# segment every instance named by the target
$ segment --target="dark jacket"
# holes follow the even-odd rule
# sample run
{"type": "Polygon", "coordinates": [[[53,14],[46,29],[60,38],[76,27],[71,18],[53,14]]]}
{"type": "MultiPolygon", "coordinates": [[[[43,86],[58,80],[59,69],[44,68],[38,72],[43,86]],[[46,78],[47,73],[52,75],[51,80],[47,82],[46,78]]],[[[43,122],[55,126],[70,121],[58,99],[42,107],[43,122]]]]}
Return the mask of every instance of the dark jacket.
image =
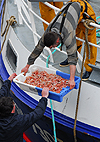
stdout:
{"type": "MultiPolygon", "coordinates": [[[[39,101],[38,105],[36,107],[31,113],[22,115],[13,113],[9,116],[5,118],[1,118],[0,116],[0,142],[23,142],[23,132],[25,131],[33,124],[42,117],[45,111],[47,104],[47,99],[43,97],[39,100],[39,101]]],[[[11,82],[8,80],[6,80],[3,85],[0,91],[0,97],[4,96],[8,96],[10,90],[11,82]]]]}

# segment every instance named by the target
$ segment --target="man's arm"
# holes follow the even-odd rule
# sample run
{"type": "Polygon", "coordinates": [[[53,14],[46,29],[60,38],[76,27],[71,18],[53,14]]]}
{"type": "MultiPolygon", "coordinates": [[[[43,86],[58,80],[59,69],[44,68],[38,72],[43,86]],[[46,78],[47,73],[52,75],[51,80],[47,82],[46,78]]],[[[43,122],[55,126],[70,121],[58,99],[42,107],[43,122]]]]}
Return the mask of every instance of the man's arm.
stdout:
{"type": "Polygon", "coordinates": [[[44,34],[41,39],[39,41],[37,45],[33,51],[30,55],[28,59],[27,65],[21,70],[21,74],[23,71],[25,76],[26,74],[27,73],[30,66],[30,65],[34,64],[34,62],[38,57],[41,53],[42,52],[45,45],[44,46],[43,40],[44,34]]]}
{"type": "Polygon", "coordinates": [[[18,126],[22,129],[21,130],[23,129],[23,132],[29,128],[31,126],[38,120],[42,117],[46,109],[47,103],[47,98],[49,94],[49,88],[45,87],[44,87],[42,91],[42,97],[39,101],[38,105],[36,107],[31,113],[22,115],[18,115],[19,123],[20,126],[18,126]]]}
{"type": "Polygon", "coordinates": [[[34,50],[33,51],[30,55],[28,59],[28,60],[27,64],[30,65],[34,64],[34,62],[39,56],[43,50],[44,46],[45,46],[43,42],[43,35],[42,37],[39,41],[37,45],[36,45],[34,50]]]}
{"type": "Polygon", "coordinates": [[[6,96],[8,96],[10,91],[11,83],[13,79],[17,76],[16,73],[14,73],[7,79],[9,80],[4,81],[4,82],[0,90],[0,98],[6,96]]]}
{"type": "Polygon", "coordinates": [[[77,52],[76,37],[76,30],[80,16],[81,8],[80,3],[76,2],[75,2],[73,3],[72,3],[68,10],[67,16],[66,17],[66,21],[68,21],[64,23],[64,27],[65,27],[64,31],[63,31],[65,36],[64,41],[65,46],[66,44],[66,49],[68,50],[66,50],[68,54],[68,61],[70,65],[70,79],[68,83],[70,87],[70,89],[74,88],[75,84],[74,77],[75,77],[75,73],[77,61],[77,52]],[[72,16],[72,18],[69,17],[72,16]],[[73,9],[75,10],[72,10],[73,9]]]}
{"type": "Polygon", "coordinates": [[[75,86],[75,81],[74,81],[76,69],[76,65],[70,65],[70,79],[68,83],[68,84],[70,87],[70,89],[73,89],[75,86]]]}
{"type": "Polygon", "coordinates": [[[68,84],[70,87],[70,89],[73,89],[75,86],[75,81],[74,81],[76,69],[77,59],[77,50],[76,41],[76,37],[74,33],[74,31],[71,33],[73,33],[72,36],[74,38],[71,38],[71,42],[69,46],[65,48],[67,48],[66,52],[67,50],[68,56],[68,62],[70,65],[70,79],[68,83],[68,84]]]}

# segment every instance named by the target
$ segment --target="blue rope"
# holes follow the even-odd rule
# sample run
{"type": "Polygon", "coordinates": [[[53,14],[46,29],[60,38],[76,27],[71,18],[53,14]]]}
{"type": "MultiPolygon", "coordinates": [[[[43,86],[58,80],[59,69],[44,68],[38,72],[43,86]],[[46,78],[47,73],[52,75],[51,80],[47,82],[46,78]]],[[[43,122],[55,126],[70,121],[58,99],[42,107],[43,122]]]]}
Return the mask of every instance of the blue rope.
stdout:
{"type": "MultiPolygon", "coordinates": [[[[52,100],[50,98],[51,111],[52,115],[53,127],[54,134],[55,142],[57,142],[56,135],[56,131],[55,122],[53,110],[52,100]]],[[[46,67],[48,67],[48,63],[50,56],[50,54],[47,58],[46,63],[46,67]]],[[[52,53],[53,54],[56,52],[56,48],[52,53]]],[[[58,49],[61,45],[61,44],[57,47],[58,49]]]]}
{"type": "Polygon", "coordinates": [[[96,19],[100,18],[100,16],[99,16],[95,19],[98,20],[96,19]]]}
{"type": "Polygon", "coordinates": [[[98,45],[100,43],[100,39],[97,43],[98,45]]]}
{"type": "Polygon", "coordinates": [[[50,99],[51,111],[52,115],[53,127],[54,134],[55,142],[57,142],[56,133],[55,121],[54,116],[53,109],[52,100],[50,99]]]}
{"type": "MultiPolygon", "coordinates": [[[[98,33],[96,33],[96,37],[100,37],[100,32],[98,33]]],[[[99,15],[96,19],[96,20],[100,18],[100,17],[99,15]]],[[[100,29],[99,29],[97,30],[96,31],[96,32],[100,31],[100,29]]],[[[98,45],[100,42],[99,40],[97,43],[98,45]]],[[[98,23],[99,25],[100,23],[100,22],[98,23]]]]}
{"type": "MultiPolygon", "coordinates": [[[[100,32],[95,34],[97,35],[95,36],[100,37],[100,32]]],[[[96,31],[96,32],[100,31],[100,29],[99,29],[97,30],[96,31]]]]}
{"type": "MultiPolygon", "coordinates": [[[[47,58],[46,63],[46,67],[48,67],[48,61],[49,63],[50,54],[47,58]]],[[[61,45],[61,42],[57,47],[58,49],[61,45]]],[[[56,48],[52,53],[53,55],[56,51],[56,48]]]]}

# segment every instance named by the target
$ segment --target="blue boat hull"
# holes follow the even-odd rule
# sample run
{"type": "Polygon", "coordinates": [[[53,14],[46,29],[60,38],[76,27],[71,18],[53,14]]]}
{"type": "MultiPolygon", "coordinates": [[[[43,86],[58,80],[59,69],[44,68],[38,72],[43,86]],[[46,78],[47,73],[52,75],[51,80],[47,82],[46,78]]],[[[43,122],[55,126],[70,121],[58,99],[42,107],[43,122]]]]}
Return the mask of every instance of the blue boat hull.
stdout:
{"type": "MultiPolygon", "coordinates": [[[[53,132],[53,128],[51,116],[51,112],[50,108],[47,108],[45,113],[41,120],[40,120],[36,123],[30,128],[25,132],[26,136],[33,142],[42,142],[46,141],[47,142],[52,141],[50,142],[54,141],[53,132]]],[[[34,109],[38,103],[38,101],[37,101],[32,98],[22,90],[13,82],[12,83],[10,96],[11,95],[15,101],[17,106],[16,107],[17,112],[22,114],[31,112],[34,109]]],[[[56,129],[57,137],[58,142],[74,142],[73,130],[74,124],[74,119],[67,117],[55,111],[54,112],[55,116],[60,116],[58,120],[57,117],[54,118],[57,119],[55,125],[56,125],[56,129]]],[[[77,121],[77,125],[80,125],[80,130],[79,132],[79,127],[77,133],[77,138],[78,142],[98,142],[100,139],[97,137],[100,137],[99,133],[100,131],[100,130],[91,126],[91,127],[82,123],[78,122],[77,121]],[[88,135],[88,129],[91,129],[89,130],[94,131],[94,128],[97,132],[96,137],[92,137],[91,135],[88,135]],[[82,132],[82,127],[87,128],[87,134],[86,131],[82,132]]],[[[7,79],[9,75],[4,65],[2,58],[2,56],[0,56],[0,74],[2,78],[2,80],[6,80],[7,79]]]]}

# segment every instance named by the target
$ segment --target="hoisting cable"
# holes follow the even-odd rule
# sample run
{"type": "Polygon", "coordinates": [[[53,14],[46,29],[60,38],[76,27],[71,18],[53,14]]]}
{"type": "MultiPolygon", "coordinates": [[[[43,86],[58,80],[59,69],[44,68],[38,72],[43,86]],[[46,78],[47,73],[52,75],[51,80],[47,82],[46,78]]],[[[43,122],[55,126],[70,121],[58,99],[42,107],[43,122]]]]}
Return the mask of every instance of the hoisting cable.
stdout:
{"type": "Polygon", "coordinates": [[[16,18],[13,16],[11,16],[9,20],[6,21],[7,23],[3,33],[2,32],[1,36],[4,36],[5,33],[4,41],[3,42],[1,47],[0,54],[0,56],[3,49],[4,43],[5,43],[7,34],[9,30],[9,27],[13,25],[15,23],[17,23],[16,18]]]}
{"type": "Polygon", "coordinates": [[[88,30],[92,30],[96,27],[90,27],[89,24],[91,21],[94,22],[94,21],[88,19],[87,18],[84,22],[84,26],[86,27],[85,30],[85,42],[84,47],[83,58],[81,71],[81,75],[80,76],[81,80],[79,86],[78,94],[77,99],[76,110],[75,115],[74,128],[73,130],[74,134],[74,141],[77,142],[76,133],[76,124],[78,111],[79,103],[80,93],[82,80],[83,70],[84,64],[85,54],[86,48],[89,48],[88,39],[88,30]]]}
{"type": "MultiPolygon", "coordinates": [[[[56,131],[55,122],[53,109],[52,100],[50,98],[50,103],[52,116],[53,127],[54,135],[55,142],[57,142],[56,133],[56,131]]],[[[49,63],[50,54],[47,58],[46,63],[46,67],[48,67],[48,61],[49,63]]],[[[56,48],[52,53],[53,55],[56,51],[56,48]]],[[[57,47],[58,49],[61,45],[61,44],[57,47]]]]}

